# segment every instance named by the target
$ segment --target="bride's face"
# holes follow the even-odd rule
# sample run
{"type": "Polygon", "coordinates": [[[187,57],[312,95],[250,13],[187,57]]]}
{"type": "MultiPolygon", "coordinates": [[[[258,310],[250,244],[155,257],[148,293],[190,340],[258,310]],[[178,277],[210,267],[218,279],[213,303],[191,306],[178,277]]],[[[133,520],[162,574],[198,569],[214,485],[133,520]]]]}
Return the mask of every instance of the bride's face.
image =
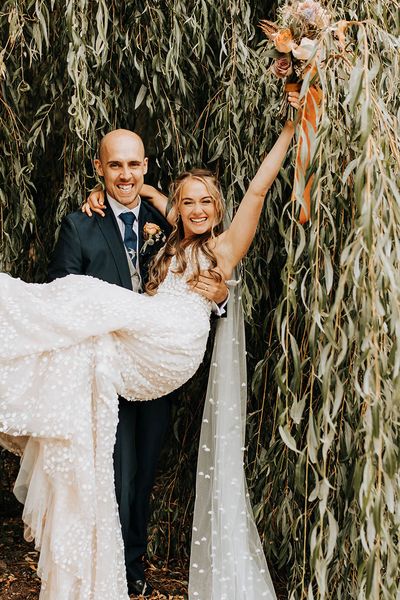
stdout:
{"type": "Polygon", "coordinates": [[[185,237],[204,234],[205,232],[210,231],[215,222],[216,213],[214,200],[203,182],[194,178],[188,178],[182,186],[181,190],[179,206],[179,211],[182,221],[185,237]]]}

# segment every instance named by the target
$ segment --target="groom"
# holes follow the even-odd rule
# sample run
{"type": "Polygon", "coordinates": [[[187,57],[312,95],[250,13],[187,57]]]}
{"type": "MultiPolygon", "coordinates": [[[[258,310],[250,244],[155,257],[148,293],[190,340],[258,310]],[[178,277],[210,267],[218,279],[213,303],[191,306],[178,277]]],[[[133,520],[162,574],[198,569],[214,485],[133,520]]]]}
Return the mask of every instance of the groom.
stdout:
{"type": "MultiPolygon", "coordinates": [[[[80,211],[67,215],[62,222],[59,236],[48,271],[49,281],[71,274],[87,274],[134,291],[142,291],[147,280],[149,263],[163,244],[171,229],[165,218],[139,195],[143,185],[148,163],[141,138],[133,132],[119,129],[109,133],[100,141],[99,156],[95,161],[96,170],[104,179],[106,194],[104,218],[95,213],[91,219],[80,211]]],[[[170,409],[169,396],[146,402],[130,402],[119,398],[119,417],[114,454],[115,486],[125,550],[125,558],[129,593],[149,597],[153,590],[145,578],[143,559],[147,546],[147,528],[151,489],[154,483],[156,468],[164,437],[168,426],[170,409]]],[[[209,285],[207,294],[217,303],[223,302],[227,294],[225,283],[209,285]]],[[[82,312],[89,307],[82,306],[82,312]]]]}

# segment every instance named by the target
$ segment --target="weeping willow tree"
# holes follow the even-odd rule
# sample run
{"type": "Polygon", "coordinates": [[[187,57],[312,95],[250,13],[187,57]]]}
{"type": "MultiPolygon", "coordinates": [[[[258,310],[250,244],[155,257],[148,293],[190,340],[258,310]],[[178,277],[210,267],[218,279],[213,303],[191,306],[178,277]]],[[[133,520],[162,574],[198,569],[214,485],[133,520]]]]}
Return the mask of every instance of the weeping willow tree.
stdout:
{"type": "MultiPolygon", "coordinates": [[[[286,255],[282,274],[283,292],[273,318],[280,352],[275,371],[278,387],[276,413],[281,439],[276,437],[266,459],[286,477],[285,506],[280,506],[276,519],[287,523],[286,548],[297,556],[291,597],[396,598],[399,584],[399,361],[398,334],[399,289],[399,172],[400,160],[398,108],[399,39],[383,29],[391,14],[380,7],[382,20],[369,18],[350,22],[346,27],[347,36],[341,52],[329,32],[319,44],[324,57],[318,75],[325,99],[319,130],[313,141],[311,173],[315,173],[311,224],[305,229],[297,223],[293,203],[280,220],[286,255]]],[[[279,497],[270,486],[272,505],[278,506],[279,497]]]]}
{"type": "MultiPolygon", "coordinates": [[[[334,19],[348,22],[342,47],[332,29],[319,41],[323,58],[317,74],[324,98],[319,128],[312,138],[312,159],[308,174],[314,174],[310,222],[299,225],[299,201],[291,201],[294,151],[270,193],[256,240],[243,266],[243,296],[247,321],[249,367],[252,378],[249,402],[247,464],[249,485],[259,529],[273,574],[285,583],[290,599],[395,599],[400,584],[399,549],[400,506],[399,408],[400,236],[399,60],[400,6],[397,0],[330,1],[325,4],[334,19]]],[[[150,180],[164,187],[184,167],[205,164],[219,173],[229,206],[234,207],[281,126],[277,117],[282,90],[269,73],[264,41],[256,23],[262,18],[274,18],[279,1],[269,9],[255,0],[134,0],[4,0],[0,12],[0,131],[2,147],[0,170],[1,268],[29,280],[42,281],[62,216],[79,206],[93,182],[92,160],[101,135],[115,127],[126,127],[140,132],[151,160],[150,180]]],[[[198,379],[187,387],[175,409],[171,439],[167,446],[154,505],[150,550],[166,561],[172,557],[187,558],[196,460],[196,431],[202,410],[198,379]]]]}

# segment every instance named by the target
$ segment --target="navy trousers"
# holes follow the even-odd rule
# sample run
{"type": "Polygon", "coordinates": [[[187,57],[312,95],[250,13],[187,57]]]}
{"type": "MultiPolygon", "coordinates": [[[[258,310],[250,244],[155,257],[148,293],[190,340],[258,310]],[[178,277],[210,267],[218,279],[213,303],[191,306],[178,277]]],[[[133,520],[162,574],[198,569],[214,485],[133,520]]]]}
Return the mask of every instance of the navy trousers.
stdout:
{"type": "Polygon", "coordinates": [[[128,580],[144,579],[144,570],[142,557],[146,553],[150,495],[154,483],[157,466],[162,446],[169,423],[170,415],[170,396],[166,396],[156,400],[137,402],[130,402],[122,398],[119,399],[119,420],[114,451],[115,486],[125,550],[125,558],[128,580]]]}

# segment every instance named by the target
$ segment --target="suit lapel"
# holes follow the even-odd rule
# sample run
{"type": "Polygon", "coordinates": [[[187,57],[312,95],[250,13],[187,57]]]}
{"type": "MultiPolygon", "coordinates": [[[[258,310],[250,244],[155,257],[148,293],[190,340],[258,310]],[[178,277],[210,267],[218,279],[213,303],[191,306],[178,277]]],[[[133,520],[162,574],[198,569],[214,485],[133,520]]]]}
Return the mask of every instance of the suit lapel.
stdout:
{"type": "Polygon", "coordinates": [[[162,244],[162,242],[153,244],[146,247],[145,251],[143,251],[143,246],[145,242],[143,230],[146,222],[150,222],[158,224],[162,228],[160,221],[162,217],[157,218],[149,209],[147,204],[142,200],[140,209],[138,222],[139,252],[139,261],[141,278],[144,283],[146,283],[148,278],[148,269],[150,261],[157,252],[162,244]]]}
{"type": "Polygon", "coordinates": [[[113,211],[106,199],[107,209],[105,212],[105,217],[97,217],[97,222],[108,245],[120,277],[122,286],[128,289],[132,289],[131,279],[126,251],[121,237],[119,228],[113,211]]]}

